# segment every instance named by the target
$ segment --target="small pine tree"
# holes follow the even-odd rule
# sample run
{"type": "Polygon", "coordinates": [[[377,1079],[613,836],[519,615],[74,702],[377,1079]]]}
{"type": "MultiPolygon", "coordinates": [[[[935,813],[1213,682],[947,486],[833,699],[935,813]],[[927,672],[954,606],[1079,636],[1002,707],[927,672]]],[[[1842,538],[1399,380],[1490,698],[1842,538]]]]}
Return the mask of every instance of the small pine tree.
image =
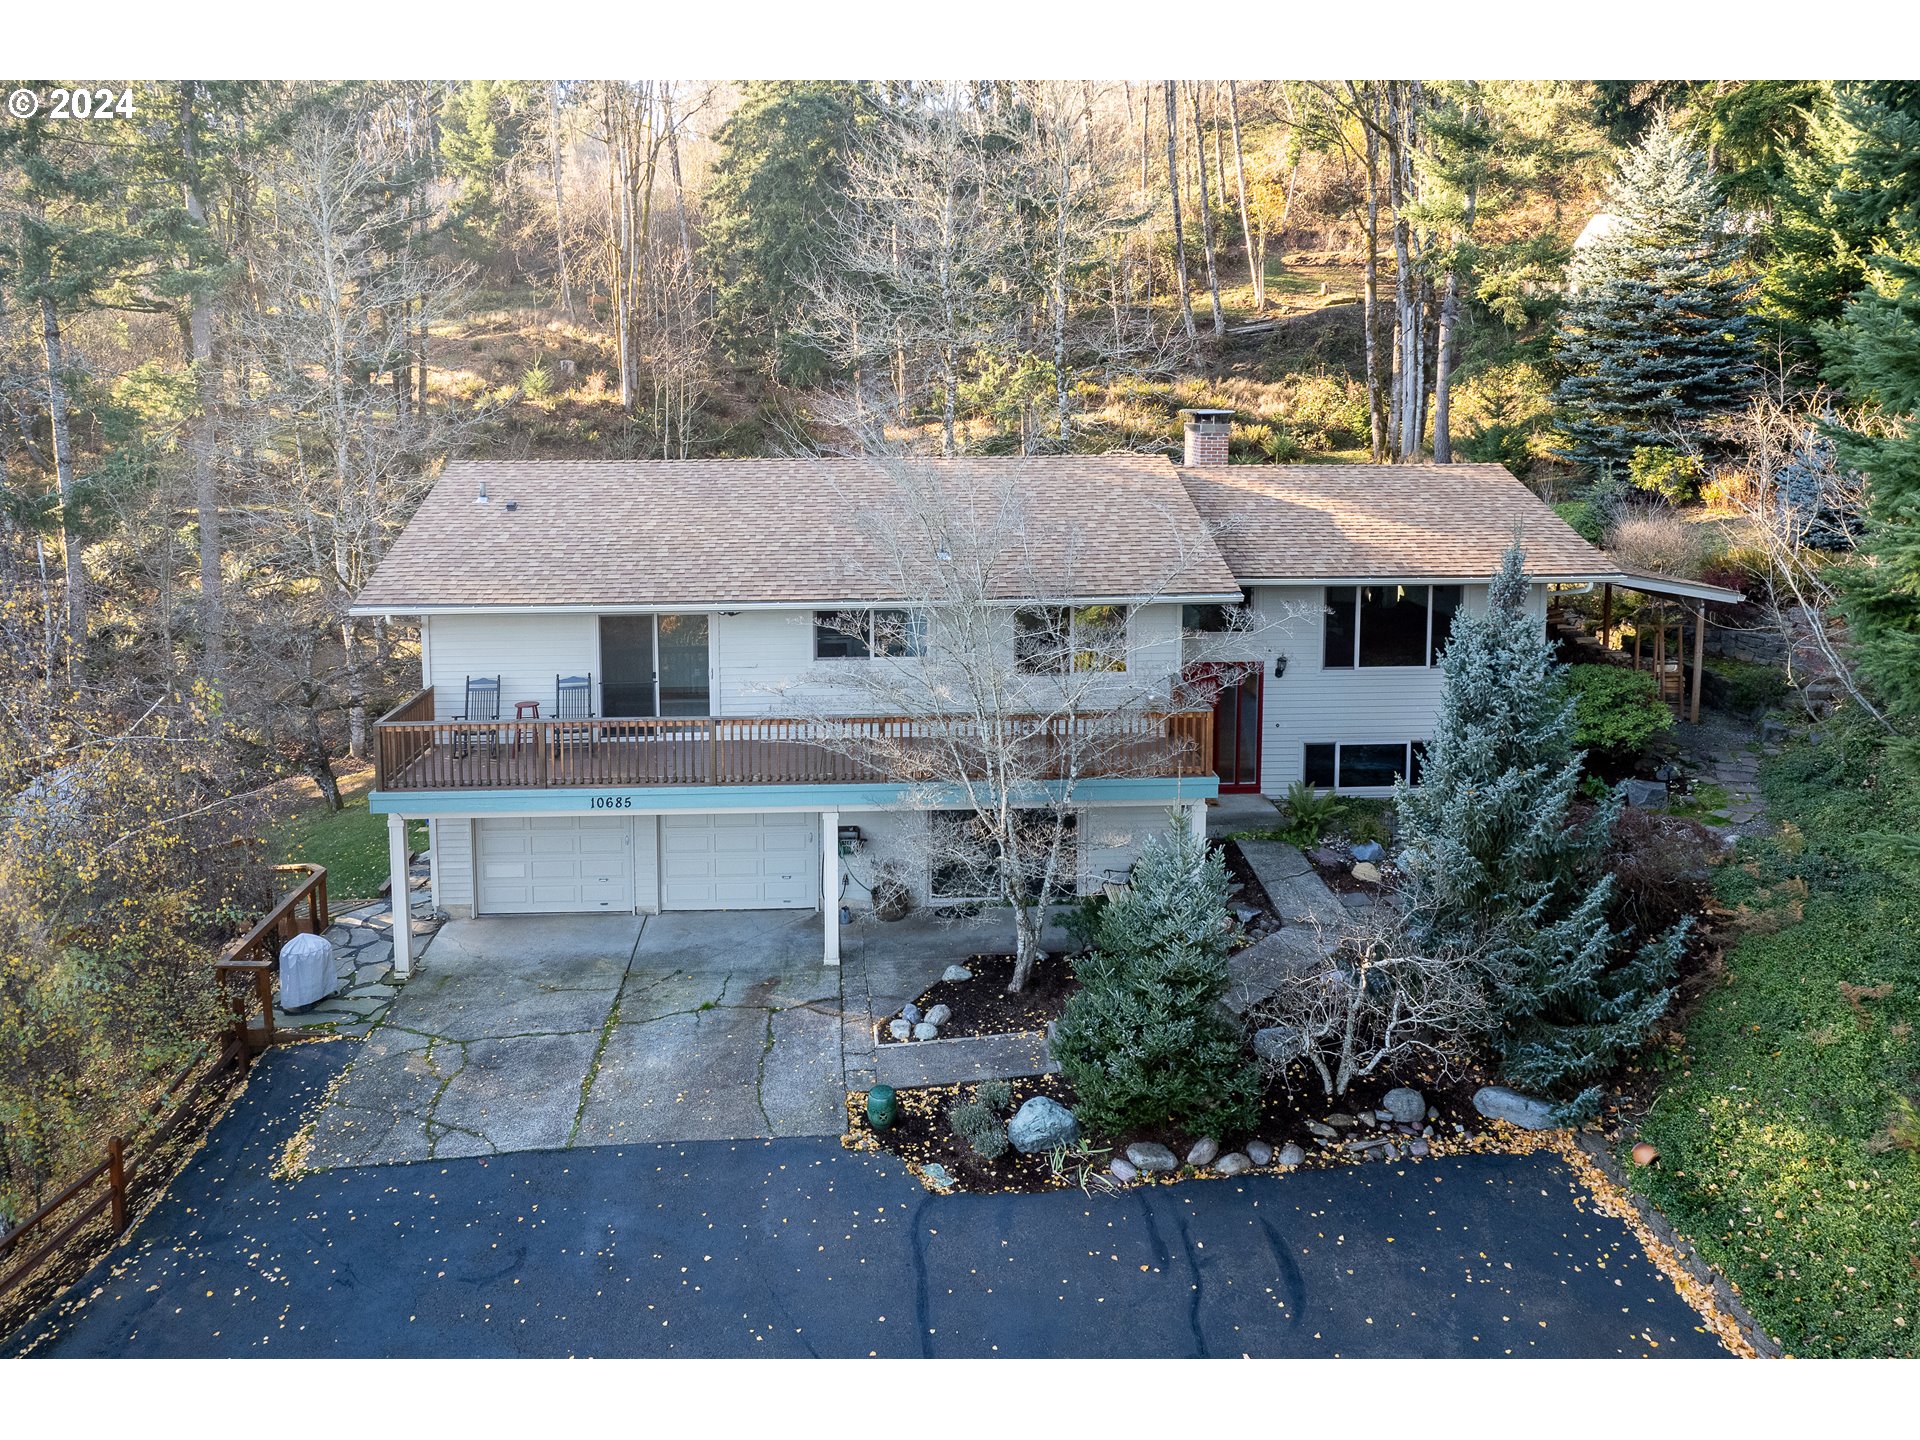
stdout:
{"type": "MultiPolygon", "coordinates": [[[[1608,924],[1613,879],[1603,871],[1604,855],[1622,799],[1615,789],[1582,824],[1573,820],[1583,756],[1575,747],[1576,706],[1539,618],[1529,613],[1524,556],[1517,546],[1508,552],[1490,589],[1487,610],[1458,616],[1442,659],[1444,698],[1418,790],[1400,785],[1397,800],[1409,875],[1406,913],[1417,944],[1483,956],[1502,1022],[1495,1038],[1508,1079],[1561,1096],[1602,1076],[1643,1040],[1666,1007],[1685,926],[1643,944],[1608,924]]],[[[1588,1087],[1567,1104],[1569,1113],[1590,1109],[1598,1094],[1588,1087]]]]}
{"type": "Polygon", "coordinates": [[[1091,924],[1092,949],[1075,966],[1082,985],[1058,1023],[1052,1049],[1077,1095],[1076,1113],[1089,1129],[1105,1135],[1163,1123],[1219,1138],[1251,1126],[1257,1110],[1257,1077],[1237,1029],[1218,1006],[1228,987],[1227,873],[1221,856],[1177,820],[1165,835],[1153,837],[1144,846],[1127,893],[1101,907],[1091,924]]]}
{"type": "Polygon", "coordinates": [[[1662,117],[1625,159],[1607,202],[1614,228],[1577,251],[1569,271],[1569,293],[1556,331],[1555,355],[1564,372],[1553,396],[1568,459],[1598,472],[1625,473],[1637,448],[1666,445],[1671,426],[1694,422],[1737,405],[1754,376],[1756,322],[1745,306],[1751,283],[1739,270],[1743,241],[1732,227],[1704,156],[1662,117]]]}

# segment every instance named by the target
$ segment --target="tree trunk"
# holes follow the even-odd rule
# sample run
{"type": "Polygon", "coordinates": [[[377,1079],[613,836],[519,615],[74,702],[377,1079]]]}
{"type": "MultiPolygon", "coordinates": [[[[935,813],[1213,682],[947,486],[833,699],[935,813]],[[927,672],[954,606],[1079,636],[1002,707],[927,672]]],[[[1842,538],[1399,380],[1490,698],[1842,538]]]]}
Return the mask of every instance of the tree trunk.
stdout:
{"type": "Polygon", "coordinates": [[[1477,177],[1470,176],[1465,187],[1461,237],[1449,264],[1440,310],[1434,385],[1434,460],[1442,464],[1452,463],[1450,423],[1451,370],[1453,366],[1460,310],[1461,268],[1461,251],[1472,231],[1477,204],[1477,177]]]}
{"type": "Polygon", "coordinates": [[[563,198],[563,165],[564,157],[560,131],[560,81],[551,81],[548,90],[549,118],[549,154],[555,229],[556,256],[558,272],[559,300],[562,311],[571,317],[573,310],[566,240],[563,198]]]}
{"type": "Polygon", "coordinates": [[[54,457],[57,491],[62,508],[61,527],[65,574],[67,671],[70,683],[84,681],[86,671],[87,623],[87,590],[82,541],[77,530],[77,481],[74,471],[65,384],[66,364],[58,311],[50,295],[41,296],[42,336],[48,384],[48,411],[54,457]]]}
{"type": "Polygon", "coordinates": [[[1199,88],[1197,82],[1189,82],[1189,104],[1196,146],[1199,150],[1199,163],[1197,167],[1197,190],[1200,206],[1203,247],[1211,306],[1213,334],[1217,340],[1224,335],[1224,317],[1220,300],[1218,276],[1213,238],[1204,138],[1200,128],[1199,88]]]}
{"type": "Polygon", "coordinates": [[[1163,81],[1167,124],[1167,149],[1171,212],[1174,236],[1174,258],[1182,322],[1187,338],[1192,341],[1197,335],[1191,307],[1180,201],[1177,108],[1177,97],[1174,80],[1163,81]]]}
{"type": "MultiPolygon", "coordinates": [[[[199,583],[199,620],[205,673],[217,681],[224,675],[223,579],[221,565],[221,524],[213,464],[217,379],[212,361],[212,306],[203,289],[195,290],[188,325],[191,364],[197,392],[197,411],[189,430],[188,444],[197,527],[199,583]]],[[[207,222],[203,200],[199,192],[200,176],[196,144],[194,102],[197,84],[187,80],[180,83],[180,123],[183,166],[183,203],[191,224],[205,229],[207,222]]]]}
{"type": "Polygon", "coordinates": [[[1256,314],[1263,313],[1266,300],[1264,265],[1264,256],[1255,245],[1248,200],[1240,123],[1237,102],[1237,82],[1229,80],[1227,84],[1229,113],[1235,164],[1235,178],[1242,229],[1256,314]]]}
{"type": "MultiPolygon", "coordinates": [[[[1370,457],[1374,463],[1384,463],[1387,454],[1385,405],[1380,370],[1377,311],[1378,227],[1379,204],[1378,137],[1369,114],[1362,114],[1367,176],[1366,221],[1365,225],[1366,247],[1363,288],[1363,316],[1366,380],[1369,402],[1371,445],[1370,457]]],[[[1364,104],[1368,111],[1373,108],[1373,96],[1370,90],[1364,102],[1352,82],[1348,82],[1349,93],[1358,112],[1364,104]]]]}
{"type": "Polygon", "coordinates": [[[1067,365],[1068,274],[1069,246],[1068,221],[1071,196],[1072,176],[1070,132],[1063,127],[1057,138],[1060,164],[1059,168],[1055,233],[1055,250],[1051,290],[1056,402],[1056,439],[1064,450],[1070,439],[1070,388],[1067,365]]]}

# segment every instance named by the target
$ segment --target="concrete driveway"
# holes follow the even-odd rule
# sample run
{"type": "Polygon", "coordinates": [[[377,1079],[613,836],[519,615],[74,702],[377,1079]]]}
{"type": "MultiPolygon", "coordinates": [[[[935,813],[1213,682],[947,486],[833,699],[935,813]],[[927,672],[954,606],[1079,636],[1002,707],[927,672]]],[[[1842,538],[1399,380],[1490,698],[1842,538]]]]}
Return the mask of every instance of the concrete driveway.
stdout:
{"type": "Polygon", "coordinates": [[[321,1168],[561,1148],[586,1143],[830,1135],[845,1129],[840,978],[820,965],[819,916],[783,911],[644,916],[546,916],[454,921],[444,927],[380,1024],[370,1032],[314,1122],[307,1162],[321,1168]]]}

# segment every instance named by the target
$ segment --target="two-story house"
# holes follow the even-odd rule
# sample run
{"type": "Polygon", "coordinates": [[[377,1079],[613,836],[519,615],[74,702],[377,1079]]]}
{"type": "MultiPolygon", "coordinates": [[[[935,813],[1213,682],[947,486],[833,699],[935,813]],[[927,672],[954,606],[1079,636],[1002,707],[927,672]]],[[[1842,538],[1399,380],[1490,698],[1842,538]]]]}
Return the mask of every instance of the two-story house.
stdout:
{"type": "MultiPolygon", "coordinates": [[[[916,542],[951,563],[948,539],[972,521],[977,606],[1004,607],[1008,673],[1028,668],[1020,638],[1033,615],[1047,615],[1071,641],[1062,669],[1097,666],[1128,726],[1123,750],[1074,751],[1052,783],[1070,786],[1079,886],[1124,873],[1139,843],[1177,810],[1197,826],[1220,790],[1280,792],[1300,778],[1340,792],[1385,793],[1399,774],[1414,779],[1441,695],[1436,660],[1455,615],[1484,606],[1487,581],[1516,536],[1525,547],[1543,624],[1548,586],[1623,585],[1692,601],[1738,598],[1713,587],[1623,572],[1499,466],[1227,466],[1227,412],[1189,411],[1185,463],[1131,454],[910,461],[949,510],[992,511],[986,518],[894,511],[898,546],[872,525],[901,490],[901,462],[789,459],[605,462],[458,462],[449,467],[360,596],[355,612],[419,623],[423,689],[378,724],[374,811],[388,815],[397,887],[404,883],[406,819],[429,822],[434,902],[455,915],[771,908],[819,910],[825,962],[837,963],[840,910],[867,904],[874,868],[897,857],[919,903],[977,900],[917,842],[943,809],[938,789],[862,756],[900,753],[901,719],[872,709],[879,688],[845,684],[854,668],[925,665],[944,643],[940,601],[899,559],[916,542]]],[[[1098,722],[1084,703],[1047,733],[1098,722]]],[[[908,705],[925,725],[938,700],[908,705]]]]}

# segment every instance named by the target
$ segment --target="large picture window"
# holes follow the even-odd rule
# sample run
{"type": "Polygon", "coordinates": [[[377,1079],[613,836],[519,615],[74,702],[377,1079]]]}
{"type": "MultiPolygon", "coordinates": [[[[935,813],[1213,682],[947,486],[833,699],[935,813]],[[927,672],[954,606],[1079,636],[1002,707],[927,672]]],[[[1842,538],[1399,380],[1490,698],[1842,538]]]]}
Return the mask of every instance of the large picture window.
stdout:
{"type": "Polygon", "coordinates": [[[814,611],[814,644],[816,660],[866,659],[873,656],[894,657],[919,656],[925,654],[925,611],[901,609],[814,611]]]}
{"type": "Polygon", "coordinates": [[[1425,746],[1423,741],[1404,742],[1309,743],[1304,746],[1303,780],[1319,788],[1329,790],[1386,789],[1404,775],[1413,786],[1421,783],[1425,746]]]}
{"type": "Polygon", "coordinates": [[[1123,605],[1097,605],[1077,607],[1027,607],[1014,612],[1014,647],[1016,672],[1026,674],[1056,674],[1097,671],[1125,672],[1127,665],[1127,611],[1123,605]]]}
{"type": "Polygon", "coordinates": [[[1462,586],[1384,585],[1327,587],[1323,640],[1323,663],[1326,668],[1415,668],[1433,665],[1450,634],[1453,620],[1462,602],[1462,586]]]}

